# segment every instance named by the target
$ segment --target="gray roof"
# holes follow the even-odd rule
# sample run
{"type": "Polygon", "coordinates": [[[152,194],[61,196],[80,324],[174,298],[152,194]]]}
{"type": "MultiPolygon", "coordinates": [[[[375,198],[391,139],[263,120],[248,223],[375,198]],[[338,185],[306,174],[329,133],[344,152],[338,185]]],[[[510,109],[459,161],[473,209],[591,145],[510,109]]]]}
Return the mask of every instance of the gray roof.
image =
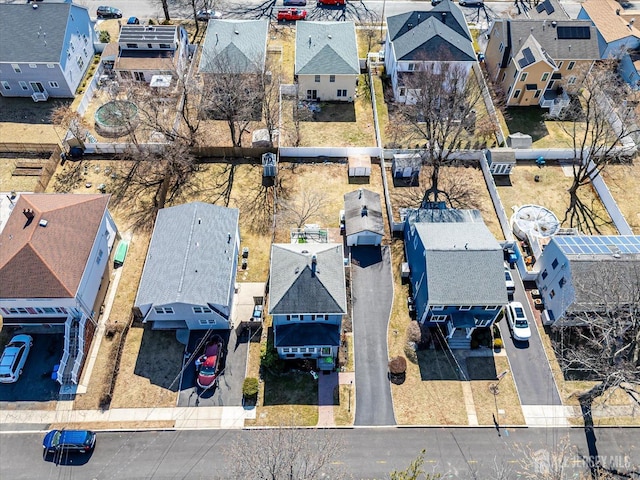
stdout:
{"type": "Polygon", "coordinates": [[[569,19],[570,18],[558,0],[545,0],[540,2],[536,5],[534,4],[531,9],[525,2],[519,4],[520,9],[520,13],[523,17],[525,15],[532,19],[563,20],[569,19]]]}
{"type": "Polygon", "coordinates": [[[309,323],[293,322],[291,323],[278,325],[275,334],[275,347],[298,346],[340,346],[340,325],[324,323],[309,323]]]}
{"type": "Polygon", "coordinates": [[[387,18],[388,34],[393,46],[397,60],[475,61],[476,57],[471,38],[464,16],[458,6],[448,0],[444,0],[430,11],[414,11],[392,16],[387,18]]]}
{"type": "Polygon", "coordinates": [[[515,150],[511,148],[494,148],[487,151],[489,159],[492,163],[498,162],[501,163],[516,163],[515,150]]]}
{"type": "Polygon", "coordinates": [[[178,26],[164,25],[121,25],[118,41],[120,43],[138,43],[147,42],[153,40],[153,43],[163,43],[172,44],[176,41],[178,26]]]}
{"type": "Polygon", "coordinates": [[[78,19],[82,15],[86,15],[87,22],[91,22],[86,8],[68,3],[57,3],[39,2],[36,9],[30,4],[25,3],[15,4],[0,3],[0,62],[38,62],[55,63],[60,62],[66,34],[70,11],[78,14],[78,19]]]}
{"type": "Polygon", "coordinates": [[[205,73],[249,73],[264,70],[266,55],[267,39],[269,24],[267,19],[261,20],[209,20],[206,36],[202,49],[202,54],[198,70],[205,73]],[[231,66],[229,72],[225,69],[221,70],[219,65],[215,58],[222,55],[222,64],[231,66]]]}
{"type": "Polygon", "coordinates": [[[508,300],[504,281],[503,254],[501,247],[484,223],[474,221],[468,222],[432,222],[416,223],[415,227],[425,247],[429,298],[430,304],[443,305],[499,305],[506,304],[508,300]]]}
{"type": "Polygon", "coordinates": [[[418,222],[471,222],[483,223],[484,222],[480,211],[475,209],[460,209],[438,208],[420,208],[416,209],[406,209],[406,219],[410,224],[414,224],[418,222]]]}
{"type": "Polygon", "coordinates": [[[418,153],[410,153],[408,154],[394,154],[392,162],[398,168],[402,167],[403,168],[410,167],[418,169],[422,167],[422,156],[418,153]]]}
{"type": "Polygon", "coordinates": [[[195,202],[162,209],[158,213],[145,263],[135,304],[139,306],[151,304],[162,305],[173,303],[182,303],[198,305],[214,304],[227,305],[230,288],[235,281],[236,243],[237,242],[239,213],[237,209],[227,208],[200,202],[195,202]]]}
{"type": "Polygon", "coordinates": [[[513,50],[514,57],[518,59],[518,52],[527,46],[531,46],[530,42],[525,45],[528,38],[533,36],[544,52],[554,60],[595,60],[600,58],[596,29],[590,21],[574,20],[555,21],[556,27],[547,20],[518,20],[507,20],[510,24],[510,44],[513,50]],[[589,29],[590,38],[575,38],[559,39],[557,33],[558,27],[584,27],[589,29]]]}
{"type": "Polygon", "coordinates": [[[313,22],[308,21],[296,23],[296,32],[295,74],[310,75],[320,74],[347,75],[360,73],[355,26],[353,22],[313,22]]]}
{"type": "Polygon", "coordinates": [[[345,214],[345,231],[346,235],[351,235],[366,231],[384,235],[384,230],[382,214],[382,208],[379,194],[369,190],[361,189],[344,194],[345,214]]]}
{"type": "Polygon", "coordinates": [[[328,243],[308,243],[304,244],[272,244],[269,291],[269,314],[345,314],[347,310],[343,252],[342,244],[328,243]],[[315,273],[313,263],[314,254],[316,258],[315,273]]]}

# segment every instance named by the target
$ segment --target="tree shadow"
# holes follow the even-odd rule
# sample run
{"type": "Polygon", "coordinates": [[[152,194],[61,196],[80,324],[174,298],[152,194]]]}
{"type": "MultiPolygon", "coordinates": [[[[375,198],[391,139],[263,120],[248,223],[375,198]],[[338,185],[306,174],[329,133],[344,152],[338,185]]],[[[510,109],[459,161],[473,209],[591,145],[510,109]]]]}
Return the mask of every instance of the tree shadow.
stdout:
{"type": "Polygon", "coordinates": [[[425,381],[440,380],[460,380],[459,372],[454,358],[448,351],[442,350],[431,350],[417,351],[418,364],[420,369],[421,380],[425,381]]]}
{"type": "Polygon", "coordinates": [[[176,338],[174,330],[152,330],[150,326],[145,325],[140,347],[134,369],[134,374],[147,378],[153,384],[174,392],[178,392],[179,384],[175,380],[181,372],[184,346],[176,338]]]}
{"type": "Polygon", "coordinates": [[[356,122],[355,103],[353,102],[320,102],[320,111],[314,112],[312,119],[307,120],[313,122],[356,122]]]}

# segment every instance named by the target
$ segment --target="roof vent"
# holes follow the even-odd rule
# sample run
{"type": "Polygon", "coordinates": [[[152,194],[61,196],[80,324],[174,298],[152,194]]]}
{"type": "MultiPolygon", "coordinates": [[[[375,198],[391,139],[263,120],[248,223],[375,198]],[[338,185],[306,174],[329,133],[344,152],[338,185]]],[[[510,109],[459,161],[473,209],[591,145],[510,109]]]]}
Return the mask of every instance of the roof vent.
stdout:
{"type": "Polygon", "coordinates": [[[239,31],[237,30],[238,29],[234,30],[234,33],[237,35],[239,35],[239,31]]]}
{"type": "Polygon", "coordinates": [[[45,219],[41,219],[39,222],[39,226],[44,227],[46,227],[48,225],[48,221],[45,219]]]}
{"type": "Polygon", "coordinates": [[[35,10],[39,9],[38,8],[38,5],[35,3],[32,4],[32,9],[35,10]]]}
{"type": "Polygon", "coordinates": [[[555,28],[557,25],[557,20],[556,22],[555,20],[551,22],[552,27],[555,28]]]}
{"type": "Polygon", "coordinates": [[[302,250],[301,253],[303,254],[307,254],[310,252],[307,250],[302,250]]]}
{"type": "Polygon", "coordinates": [[[332,37],[329,33],[328,35],[328,39],[332,39],[332,37]]]}

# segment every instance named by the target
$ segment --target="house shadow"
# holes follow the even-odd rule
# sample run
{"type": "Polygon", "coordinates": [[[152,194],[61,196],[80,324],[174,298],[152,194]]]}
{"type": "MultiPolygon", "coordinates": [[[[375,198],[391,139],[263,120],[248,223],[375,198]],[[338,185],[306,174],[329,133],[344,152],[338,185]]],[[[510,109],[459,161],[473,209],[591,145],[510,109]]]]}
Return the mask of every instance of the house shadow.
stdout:
{"type": "Polygon", "coordinates": [[[485,357],[480,357],[470,356],[466,358],[467,376],[469,380],[497,380],[497,373],[495,367],[495,362],[493,356],[485,357]]]}
{"type": "Polygon", "coordinates": [[[456,381],[460,379],[459,371],[454,358],[447,350],[438,350],[431,349],[427,350],[422,350],[417,352],[418,364],[420,369],[421,381],[446,380],[452,380],[456,381]]]}
{"type": "Polygon", "coordinates": [[[365,185],[370,183],[370,177],[368,176],[349,176],[348,179],[348,183],[351,184],[361,185],[365,185]]]}
{"type": "Polygon", "coordinates": [[[270,372],[265,372],[263,377],[264,381],[264,397],[263,406],[284,405],[318,405],[318,381],[314,379],[310,372],[295,370],[291,370],[287,372],[278,374],[270,372]]]}
{"type": "Polygon", "coordinates": [[[0,95],[0,122],[49,125],[53,123],[51,117],[54,110],[61,106],[71,106],[72,100],[68,99],[58,99],[45,102],[34,102],[31,97],[5,97],[0,95]]]}
{"type": "Polygon", "coordinates": [[[320,109],[321,110],[313,112],[312,121],[315,122],[356,122],[355,103],[353,102],[318,102],[320,109]]]}
{"type": "Polygon", "coordinates": [[[419,176],[415,176],[407,177],[393,177],[393,184],[394,188],[411,187],[419,187],[419,176]]]}
{"type": "Polygon", "coordinates": [[[145,325],[140,347],[137,358],[134,370],[134,374],[147,378],[153,384],[177,393],[179,387],[179,383],[174,381],[180,374],[182,366],[184,347],[176,338],[175,330],[153,330],[149,325],[145,325]]]}
{"type": "Polygon", "coordinates": [[[359,246],[357,247],[353,247],[350,249],[351,255],[351,260],[353,264],[361,268],[366,268],[379,263],[382,262],[382,256],[380,247],[373,247],[359,246]]]}
{"type": "Polygon", "coordinates": [[[511,178],[510,175],[494,175],[493,178],[495,185],[501,187],[508,187],[512,186],[511,178]]]}

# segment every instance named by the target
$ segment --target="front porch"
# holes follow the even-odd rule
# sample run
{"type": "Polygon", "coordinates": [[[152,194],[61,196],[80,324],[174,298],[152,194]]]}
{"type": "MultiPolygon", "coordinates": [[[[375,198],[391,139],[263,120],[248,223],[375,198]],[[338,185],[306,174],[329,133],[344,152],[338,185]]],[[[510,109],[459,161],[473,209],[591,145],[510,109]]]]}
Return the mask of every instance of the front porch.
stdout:
{"type": "Polygon", "coordinates": [[[480,327],[488,327],[493,323],[495,316],[475,314],[470,312],[457,312],[449,314],[445,323],[446,331],[446,337],[448,345],[450,349],[469,349],[471,345],[471,340],[473,332],[480,327]]]}

